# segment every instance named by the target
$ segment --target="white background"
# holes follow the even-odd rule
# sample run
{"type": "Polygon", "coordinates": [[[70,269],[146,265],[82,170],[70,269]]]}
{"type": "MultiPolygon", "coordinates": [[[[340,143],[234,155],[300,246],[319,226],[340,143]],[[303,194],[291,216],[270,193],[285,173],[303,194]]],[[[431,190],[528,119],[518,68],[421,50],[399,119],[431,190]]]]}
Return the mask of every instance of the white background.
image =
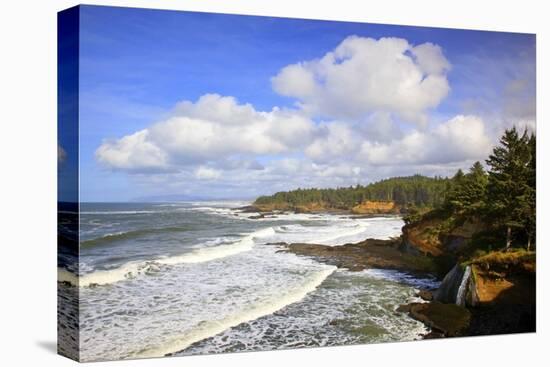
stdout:
{"type": "MultiPolygon", "coordinates": [[[[1,215],[0,254],[1,287],[0,296],[0,364],[4,366],[20,365],[37,366],[68,366],[76,363],[55,354],[56,330],[56,12],[78,3],[71,1],[44,0],[35,2],[25,1],[7,1],[2,3],[0,27],[0,87],[2,91],[0,108],[0,211],[1,215]]],[[[228,366],[362,365],[369,366],[401,364],[431,366],[457,366],[472,365],[523,366],[529,363],[543,365],[548,348],[549,318],[547,277],[548,273],[548,221],[547,208],[543,208],[548,202],[548,173],[541,156],[549,156],[547,126],[548,109],[540,102],[549,100],[549,30],[544,25],[548,20],[543,1],[478,1],[463,0],[445,1],[403,0],[364,1],[358,0],[311,1],[301,0],[237,0],[135,1],[87,1],[88,4],[116,5],[339,20],[537,33],[537,133],[539,153],[538,181],[538,264],[537,275],[538,313],[536,334],[469,338],[332,348],[115,362],[93,364],[99,366],[217,366],[221,364],[228,366]]]]}

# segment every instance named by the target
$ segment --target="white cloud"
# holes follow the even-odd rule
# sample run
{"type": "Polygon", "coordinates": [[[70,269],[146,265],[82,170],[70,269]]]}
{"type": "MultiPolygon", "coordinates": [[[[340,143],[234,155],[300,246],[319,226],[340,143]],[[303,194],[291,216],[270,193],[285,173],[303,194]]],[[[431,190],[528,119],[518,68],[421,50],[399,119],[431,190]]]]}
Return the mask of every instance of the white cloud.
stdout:
{"type": "Polygon", "coordinates": [[[414,166],[450,164],[475,159],[484,159],[489,152],[494,142],[492,137],[481,118],[470,115],[458,115],[429,129],[413,129],[405,133],[395,127],[391,121],[381,119],[382,129],[380,134],[373,133],[373,128],[362,128],[359,124],[340,122],[335,122],[328,124],[322,124],[316,138],[305,150],[306,156],[317,164],[331,164],[336,165],[343,162],[360,166],[414,166]],[[392,136],[391,131],[395,131],[392,136]]]}
{"type": "Polygon", "coordinates": [[[326,53],[322,58],[286,66],[272,80],[273,88],[280,94],[298,99],[301,107],[309,113],[339,119],[358,119],[374,112],[389,112],[405,120],[423,123],[427,120],[426,113],[437,106],[447,95],[450,89],[446,76],[450,66],[439,46],[429,43],[414,46],[404,39],[388,38],[376,39],[351,36],[340,43],[334,51],[326,53]]]}
{"type": "Polygon", "coordinates": [[[211,180],[220,178],[222,174],[221,171],[214,169],[202,166],[199,166],[195,171],[195,177],[199,179],[200,180],[211,180]]]}
{"type": "Polygon", "coordinates": [[[355,125],[359,131],[360,130],[363,135],[368,137],[368,140],[375,142],[387,143],[393,140],[399,139],[403,136],[403,132],[398,124],[394,122],[389,113],[373,113],[364,123],[355,125]]]}
{"type": "Polygon", "coordinates": [[[492,141],[488,135],[483,121],[479,117],[460,115],[438,125],[434,129],[427,131],[420,131],[416,130],[388,144],[364,142],[361,149],[361,156],[371,164],[376,165],[409,164],[446,164],[475,159],[484,159],[491,149],[492,141]]]}
{"type": "MultiPolygon", "coordinates": [[[[178,170],[185,166],[226,159],[230,157],[285,153],[299,150],[311,139],[314,129],[313,123],[306,117],[298,113],[275,108],[269,112],[256,111],[250,104],[240,104],[232,97],[224,97],[214,94],[203,95],[196,103],[186,101],[178,104],[172,116],[155,124],[148,128],[112,141],[105,141],[96,151],[96,158],[106,166],[111,168],[132,171],[169,169],[178,170]]],[[[253,169],[258,169],[258,164],[249,159],[244,161],[253,169]]]]}
{"type": "Polygon", "coordinates": [[[96,158],[100,162],[108,167],[112,168],[138,172],[145,171],[162,171],[168,169],[167,156],[166,152],[162,149],[154,142],[150,140],[150,134],[149,130],[145,129],[119,139],[112,141],[105,141],[96,151],[96,158]]]}
{"type": "Polygon", "coordinates": [[[320,131],[317,138],[305,149],[305,153],[307,156],[315,161],[326,161],[330,159],[330,157],[338,157],[353,156],[360,149],[361,139],[357,131],[352,125],[341,122],[333,122],[329,123],[321,124],[319,128],[320,131]]]}
{"type": "MultiPolygon", "coordinates": [[[[403,39],[392,38],[372,39],[352,36],[347,38],[331,52],[318,59],[290,65],[282,69],[271,81],[276,92],[296,99],[299,108],[292,110],[275,107],[268,111],[260,111],[250,104],[237,102],[234,97],[207,94],[194,101],[179,102],[170,115],[146,128],[115,139],[104,141],[96,151],[96,159],[107,168],[134,173],[164,173],[157,175],[134,175],[134,179],[154,190],[169,190],[176,192],[208,191],[210,195],[223,197],[244,193],[250,196],[299,187],[333,187],[364,183],[396,175],[408,175],[417,173],[447,175],[487,156],[495,140],[490,127],[479,117],[472,115],[458,115],[444,122],[428,121],[427,116],[445,97],[449,91],[446,74],[451,67],[439,46],[429,43],[414,46],[403,39]],[[323,118],[320,122],[313,122],[312,118],[323,118]],[[409,126],[406,122],[418,122],[409,126]]],[[[509,95],[523,93],[524,86],[519,82],[510,86],[509,95]]],[[[525,126],[533,125],[526,112],[525,126]]]]}

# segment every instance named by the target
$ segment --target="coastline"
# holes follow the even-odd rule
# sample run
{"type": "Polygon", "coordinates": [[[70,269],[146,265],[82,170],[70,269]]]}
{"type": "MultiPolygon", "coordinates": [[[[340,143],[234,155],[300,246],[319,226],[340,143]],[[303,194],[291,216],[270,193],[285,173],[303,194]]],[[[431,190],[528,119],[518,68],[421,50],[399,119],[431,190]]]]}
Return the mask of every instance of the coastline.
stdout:
{"type": "MultiPolygon", "coordinates": [[[[312,260],[302,260],[347,270],[342,273],[357,277],[365,270],[394,270],[387,275],[400,286],[410,286],[405,277],[419,281],[406,297],[396,293],[390,302],[383,303],[390,318],[406,320],[422,329],[415,331],[415,338],[429,339],[433,338],[535,331],[532,325],[534,312],[529,305],[484,305],[473,307],[469,304],[457,305],[456,298],[460,288],[464,288],[466,296],[472,290],[461,286],[470,282],[470,278],[464,276],[469,265],[469,273],[477,277],[485,276],[478,263],[461,264],[456,257],[449,263],[448,250],[443,246],[418,242],[426,240],[415,232],[418,228],[408,223],[403,226],[402,216],[391,214],[355,214],[340,211],[336,212],[317,211],[311,215],[296,215],[292,212],[274,212],[271,217],[254,218],[260,213],[251,211],[244,214],[239,207],[214,211],[231,220],[236,216],[256,230],[244,238],[252,241],[255,236],[261,238],[258,243],[269,253],[285,252],[312,260]],[[390,219],[392,231],[386,233],[377,231],[361,232],[351,237],[334,237],[329,242],[322,231],[315,230],[316,226],[309,227],[309,236],[292,237],[287,233],[297,233],[294,225],[271,223],[282,219],[287,215],[293,219],[318,221],[329,220],[333,232],[342,233],[341,229],[359,228],[373,228],[388,221],[381,218],[400,218],[396,220],[390,219]],[[366,219],[375,218],[367,227],[354,223],[353,219],[366,219]],[[265,232],[263,220],[270,223],[272,238],[261,236],[265,232]],[[449,288],[448,299],[443,299],[441,288],[449,288]],[[286,235],[278,238],[275,233],[274,227],[286,235]],[[368,234],[376,238],[359,239],[368,234]],[[403,306],[402,302],[412,302],[403,306]],[[399,279],[393,279],[395,273],[399,279]]],[[[198,260],[197,255],[206,262],[217,257],[205,256],[205,250],[210,256],[213,249],[219,250],[233,245],[220,242],[215,247],[204,249],[194,249],[190,254],[156,260],[156,262],[171,265],[189,262],[191,254],[195,264],[198,260]]],[[[195,338],[188,339],[178,336],[169,353],[157,350],[146,352],[156,354],[185,353],[187,343],[179,344],[178,340],[185,339],[194,344],[202,334],[197,334],[195,338]]],[[[263,265],[280,269],[282,264],[274,258],[259,256],[266,261],[263,265]]],[[[99,282],[88,277],[90,287],[85,289],[91,292],[103,289],[92,285],[99,282]]],[[[154,261],[148,261],[144,272],[157,271],[154,261]]],[[[357,293],[354,299],[365,303],[365,293],[357,293]]],[[[354,316],[358,322],[367,322],[369,316],[354,316]]],[[[162,208],[162,210],[173,210],[180,215],[189,211],[162,208]]],[[[407,340],[404,336],[397,333],[395,340],[407,340]]],[[[377,296],[373,294],[367,298],[376,303],[377,296]]],[[[227,324],[233,327],[237,321],[245,319],[235,319],[227,324]]],[[[143,215],[152,215],[150,210],[142,210],[143,215]]],[[[340,284],[352,284],[346,277],[340,284]]],[[[214,212],[205,208],[198,207],[198,211],[214,212]]],[[[335,292],[328,299],[339,299],[335,292]]],[[[445,236],[446,240],[452,239],[455,243],[457,238],[445,236]]],[[[224,252],[228,259],[234,259],[229,253],[224,252]]],[[[331,287],[333,280],[329,280],[326,287],[331,287]]],[[[103,275],[100,270],[91,275],[103,275]]],[[[86,282],[78,282],[80,286],[87,286],[86,282]]],[[[124,288],[124,283],[115,286],[124,288]]],[[[197,348],[211,342],[206,341],[197,348]]],[[[59,281],[67,280],[60,276],[59,281]]],[[[248,251],[254,246],[247,246],[248,251]]],[[[125,275],[121,280],[128,279],[125,275]]]]}
{"type": "MultiPolygon", "coordinates": [[[[361,271],[367,269],[384,269],[400,271],[418,277],[430,276],[442,281],[438,289],[420,289],[417,296],[424,301],[398,305],[395,312],[404,312],[410,317],[425,324],[429,330],[422,338],[426,339],[452,337],[535,332],[536,316],[534,281],[529,277],[534,276],[534,268],[519,275],[510,264],[505,264],[501,273],[495,275],[493,271],[484,271],[480,265],[461,265],[459,256],[447,250],[438,248],[436,254],[425,249],[433,249],[432,244],[421,243],[412,233],[410,224],[405,224],[400,237],[385,240],[369,238],[359,242],[334,246],[306,243],[278,243],[285,251],[312,258],[320,262],[350,271],[361,271]],[[490,292],[496,293],[489,300],[480,300],[478,295],[490,292]],[[509,277],[514,277],[515,281],[508,288],[505,283],[509,277]],[[471,273],[465,274],[467,269],[471,273]],[[464,297],[470,297],[467,301],[464,297]]],[[[388,215],[369,214],[369,218],[388,215]]],[[[456,238],[450,237],[445,241],[456,242],[456,238]]]]}

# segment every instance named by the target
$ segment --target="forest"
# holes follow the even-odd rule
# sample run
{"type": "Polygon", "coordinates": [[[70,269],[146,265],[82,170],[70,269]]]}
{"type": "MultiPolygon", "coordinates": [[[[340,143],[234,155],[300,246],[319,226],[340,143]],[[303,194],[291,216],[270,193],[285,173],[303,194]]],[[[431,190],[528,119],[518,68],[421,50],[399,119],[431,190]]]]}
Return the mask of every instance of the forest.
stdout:
{"type": "Polygon", "coordinates": [[[346,187],[320,189],[316,188],[300,189],[284,192],[279,192],[270,196],[262,196],[256,199],[254,204],[258,205],[275,204],[287,204],[292,207],[306,204],[323,202],[327,208],[342,209],[349,209],[365,201],[393,201],[400,206],[435,207],[442,205],[445,199],[445,193],[450,189],[451,179],[439,177],[428,177],[420,175],[413,176],[388,178],[365,186],[361,185],[346,187]]]}

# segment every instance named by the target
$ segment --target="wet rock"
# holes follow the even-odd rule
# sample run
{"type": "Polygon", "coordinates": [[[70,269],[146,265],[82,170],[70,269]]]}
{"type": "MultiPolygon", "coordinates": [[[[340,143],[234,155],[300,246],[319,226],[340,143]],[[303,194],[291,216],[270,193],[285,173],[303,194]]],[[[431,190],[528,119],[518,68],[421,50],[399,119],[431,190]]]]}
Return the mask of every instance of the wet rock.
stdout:
{"type": "Polygon", "coordinates": [[[431,301],[433,300],[433,296],[432,292],[425,290],[420,290],[417,294],[417,296],[426,301],[431,301]]]}
{"type": "Polygon", "coordinates": [[[415,256],[403,253],[399,250],[400,239],[387,240],[368,239],[358,243],[346,244],[339,246],[330,246],[317,244],[293,243],[288,246],[288,251],[298,255],[313,257],[318,261],[343,268],[353,271],[359,271],[370,268],[389,269],[404,271],[408,273],[422,275],[433,273],[435,266],[432,258],[423,256],[415,256]]]}
{"type": "Polygon", "coordinates": [[[260,214],[258,215],[247,217],[250,219],[261,219],[265,218],[265,215],[264,214],[260,214]]]}
{"type": "Polygon", "coordinates": [[[433,330],[427,334],[423,336],[423,339],[436,339],[443,338],[446,336],[442,333],[437,331],[433,331],[433,330]]]}
{"type": "Polygon", "coordinates": [[[458,291],[462,281],[464,275],[464,271],[460,265],[461,264],[456,264],[453,268],[444,278],[438,290],[433,295],[435,300],[439,302],[448,303],[456,303],[458,291]]]}
{"type": "Polygon", "coordinates": [[[404,304],[397,307],[396,312],[399,312],[406,313],[410,312],[411,308],[411,304],[404,304]]]}
{"type": "Polygon", "coordinates": [[[433,302],[429,303],[411,303],[410,308],[409,315],[413,318],[423,323],[434,331],[442,334],[447,337],[459,336],[464,335],[468,332],[471,319],[471,315],[469,310],[455,304],[445,304],[437,302],[433,302]]]}
{"type": "Polygon", "coordinates": [[[244,213],[255,213],[260,211],[257,207],[252,205],[247,205],[249,206],[240,207],[236,209],[244,213]]]}

